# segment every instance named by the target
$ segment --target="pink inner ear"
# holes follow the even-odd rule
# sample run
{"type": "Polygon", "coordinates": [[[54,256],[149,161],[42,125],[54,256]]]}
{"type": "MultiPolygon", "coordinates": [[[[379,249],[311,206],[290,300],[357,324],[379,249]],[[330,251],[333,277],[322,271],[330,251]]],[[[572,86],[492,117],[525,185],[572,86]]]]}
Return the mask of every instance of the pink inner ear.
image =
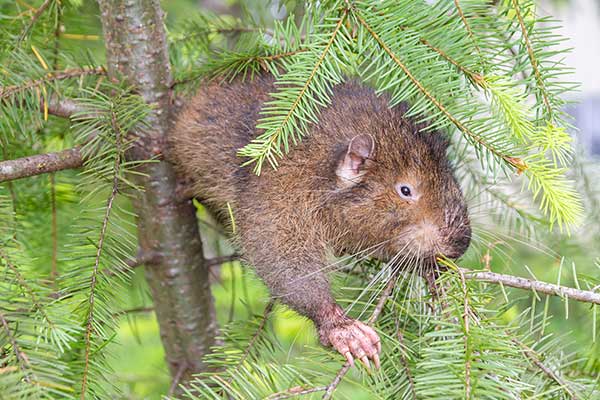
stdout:
{"type": "Polygon", "coordinates": [[[368,156],[368,155],[365,157],[361,155],[351,152],[352,153],[348,153],[346,157],[349,158],[349,166],[352,171],[356,174],[358,174],[365,161],[368,156]]]}
{"type": "Polygon", "coordinates": [[[354,136],[350,142],[344,158],[338,166],[336,173],[342,180],[344,186],[357,183],[361,180],[364,173],[364,166],[367,159],[373,156],[374,150],[374,139],[368,134],[354,136]]]}

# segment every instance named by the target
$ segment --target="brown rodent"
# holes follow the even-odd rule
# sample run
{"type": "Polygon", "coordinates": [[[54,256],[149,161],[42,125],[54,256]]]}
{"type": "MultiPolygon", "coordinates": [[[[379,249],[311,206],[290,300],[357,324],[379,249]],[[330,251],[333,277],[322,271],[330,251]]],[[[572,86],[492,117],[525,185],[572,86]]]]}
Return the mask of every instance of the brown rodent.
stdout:
{"type": "Polygon", "coordinates": [[[193,187],[193,193],[223,221],[229,220],[228,205],[232,208],[236,227],[235,239],[246,262],[253,266],[270,289],[273,296],[315,322],[322,344],[333,346],[350,361],[357,358],[368,364],[367,356],[379,365],[379,338],[373,329],[346,316],[331,295],[328,277],[328,254],[354,253],[368,248],[377,259],[388,260],[400,253],[422,260],[432,260],[438,252],[454,258],[462,255],[469,245],[471,232],[465,201],[446,157],[446,142],[440,133],[419,133],[421,126],[405,116],[406,106],[389,107],[387,98],[377,96],[372,89],[351,81],[336,86],[333,91],[332,104],[324,109],[307,137],[282,159],[276,171],[266,165],[257,177],[250,166],[239,166],[245,161],[235,153],[257,135],[255,127],[261,107],[275,89],[271,76],[260,76],[251,81],[236,81],[224,85],[209,84],[191,99],[179,116],[169,139],[169,150],[179,172],[193,187]]]}

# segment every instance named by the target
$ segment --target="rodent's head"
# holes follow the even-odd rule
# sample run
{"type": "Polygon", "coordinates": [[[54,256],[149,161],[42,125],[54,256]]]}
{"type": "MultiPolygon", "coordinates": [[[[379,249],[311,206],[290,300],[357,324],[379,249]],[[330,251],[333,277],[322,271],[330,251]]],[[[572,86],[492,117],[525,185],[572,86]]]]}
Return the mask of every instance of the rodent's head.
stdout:
{"type": "Polygon", "coordinates": [[[345,243],[355,251],[362,251],[388,261],[395,257],[410,257],[416,260],[431,259],[440,253],[452,258],[459,258],[470,245],[471,231],[466,203],[446,156],[447,142],[438,132],[421,132],[400,113],[381,110],[383,119],[370,122],[367,127],[359,121],[351,121],[351,132],[346,132],[345,143],[339,144],[331,168],[335,170],[335,206],[341,230],[345,232],[351,243],[345,243]]]}

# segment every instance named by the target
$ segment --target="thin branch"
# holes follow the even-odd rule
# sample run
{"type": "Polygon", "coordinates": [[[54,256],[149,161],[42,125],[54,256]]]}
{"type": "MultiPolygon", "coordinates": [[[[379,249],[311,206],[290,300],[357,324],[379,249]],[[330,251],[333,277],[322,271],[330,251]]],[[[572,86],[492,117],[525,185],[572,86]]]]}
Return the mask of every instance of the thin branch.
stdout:
{"type": "Polygon", "coordinates": [[[134,307],[136,308],[124,309],[126,310],[121,310],[112,314],[114,316],[112,317],[117,317],[128,314],[141,313],[145,313],[154,312],[154,307],[134,307]]]}
{"type": "Polygon", "coordinates": [[[121,265],[106,269],[101,272],[108,276],[114,276],[120,273],[124,273],[131,269],[139,267],[143,265],[155,264],[158,260],[158,255],[154,254],[146,254],[139,252],[135,259],[129,259],[123,262],[126,264],[125,266],[121,265]]]}
{"type": "MultiPolygon", "coordinates": [[[[234,26],[236,27],[218,28],[214,28],[216,27],[202,29],[192,33],[178,37],[173,38],[170,42],[174,44],[182,42],[188,41],[197,37],[207,36],[211,34],[228,34],[232,35],[237,34],[253,32],[258,32],[262,29],[259,27],[246,27],[234,26]]],[[[272,33],[271,31],[271,36],[273,36],[272,33]]]]}
{"type": "Polygon", "coordinates": [[[228,384],[231,384],[235,376],[238,369],[244,362],[250,354],[253,347],[255,343],[258,339],[264,328],[269,316],[273,309],[275,303],[274,299],[270,299],[269,303],[266,306],[263,313],[262,319],[255,333],[249,341],[247,346],[243,354],[237,364],[235,368],[231,373],[227,381],[228,384]]]}
{"type": "Polygon", "coordinates": [[[6,253],[0,248],[0,258],[3,259],[7,266],[13,273],[20,287],[30,296],[32,303],[33,307],[39,312],[46,321],[51,329],[55,329],[55,325],[50,319],[46,311],[42,306],[35,292],[31,287],[18,269],[11,261],[6,253]]]}
{"type": "MultiPolygon", "coordinates": [[[[88,111],[86,108],[77,101],[73,99],[67,98],[60,98],[56,95],[52,95],[47,99],[41,99],[41,103],[40,105],[43,109],[44,105],[43,102],[46,101],[46,106],[49,114],[60,117],[65,118],[69,118],[76,114],[82,114],[88,112],[90,118],[98,115],[88,111]]],[[[86,117],[88,116],[86,113],[86,117]]]]}
{"type": "Polygon", "coordinates": [[[454,0],[455,6],[460,17],[460,18],[464,25],[473,44],[480,59],[483,59],[482,54],[481,56],[481,51],[474,38],[474,35],[468,22],[460,6],[459,0],[454,0]]]}
{"type": "MultiPolygon", "coordinates": [[[[395,276],[391,277],[388,283],[384,289],[374,310],[371,316],[367,322],[368,325],[372,325],[378,318],[381,313],[395,286],[399,276],[396,272],[395,276]]],[[[338,372],[331,383],[327,387],[322,399],[325,400],[330,399],[339,384],[352,365],[347,361],[338,372]]]]}
{"type": "MultiPolygon", "coordinates": [[[[242,64],[246,64],[254,62],[258,62],[265,69],[266,62],[270,61],[274,61],[311,50],[307,48],[299,48],[299,49],[291,51],[269,55],[251,56],[244,58],[238,58],[235,62],[242,64]]],[[[179,80],[175,80],[170,86],[171,90],[175,87],[204,78],[211,79],[218,78],[222,73],[225,68],[220,66],[213,71],[195,76],[194,76],[179,80]]]]}
{"type": "Polygon", "coordinates": [[[517,339],[513,337],[512,341],[520,347],[522,348],[525,355],[534,365],[544,372],[548,377],[554,381],[569,395],[572,400],[577,400],[578,398],[566,382],[561,378],[551,369],[541,362],[539,357],[535,351],[517,339]]]}
{"type": "Polygon", "coordinates": [[[44,2],[34,13],[31,20],[27,26],[23,31],[18,39],[17,43],[20,43],[27,35],[40,17],[46,10],[54,0],[45,0],[44,2]]]}
{"type": "MultiPolygon", "coordinates": [[[[572,390],[567,383],[562,379],[550,368],[541,362],[540,358],[535,351],[515,337],[511,337],[511,341],[517,345],[522,349],[524,354],[530,362],[544,372],[547,376],[558,384],[573,400],[577,400],[577,398],[572,390]]],[[[471,309],[466,300],[467,296],[465,279],[468,279],[467,274],[474,272],[452,265],[450,266],[456,270],[460,277],[463,290],[465,294],[465,300],[464,304],[465,310],[465,315],[475,315],[474,323],[479,324],[476,315],[476,311],[471,309]]],[[[506,335],[512,336],[511,332],[505,331],[506,335]]],[[[467,352],[464,353],[467,357],[467,352]]],[[[487,271],[485,274],[489,274],[487,271]]],[[[469,398],[467,394],[466,398],[469,398]]]]}
{"type": "Polygon", "coordinates": [[[89,301],[89,309],[87,317],[85,339],[85,355],[84,368],[82,376],[81,395],[81,400],[85,400],[88,374],[90,364],[91,346],[91,338],[93,327],[95,290],[97,282],[97,277],[100,265],[100,259],[103,251],[109,219],[112,211],[114,201],[118,192],[119,176],[119,172],[121,165],[121,137],[120,128],[117,124],[116,117],[112,112],[112,125],[116,136],[115,140],[116,154],[114,162],[112,189],[108,199],[97,246],[97,250],[91,278],[89,301]]]}
{"type": "Polygon", "coordinates": [[[545,86],[540,72],[538,62],[535,56],[533,48],[522,16],[520,10],[517,0],[512,0],[512,3],[515,10],[515,15],[519,23],[524,41],[526,46],[531,65],[545,105],[550,118],[553,116],[553,111],[549,101],[545,86]]]}
{"type": "Polygon", "coordinates": [[[470,308],[468,299],[469,299],[465,276],[463,271],[459,269],[458,273],[460,277],[461,285],[463,292],[463,316],[464,338],[463,336],[465,355],[465,399],[471,399],[471,368],[469,339],[470,323],[470,308]]]}
{"type": "Polygon", "coordinates": [[[314,393],[327,390],[328,386],[324,386],[309,388],[304,388],[300,386],[295,386],[297,387],[290,388],[280,392],[274,393],[265,398],[265,400],[281,400],[290,398],[294,398],[298,396],[314,393]]]}
{"type": "Polygon", "coordinates": [[[56,286],[58,275],[57,263],[58,245],[57,211],[56,200],[56,185],[55,174],[51,173],[49,176],[50,184],[51,215],[51,231],[52,247],[51,270],[50,276],[53,288],[56,290],[57,286],[56,286]]]}
{"type": "Polygon", "coordinates": [[[100,66],[101,67],[87,68],[79,68],[67,69],[62,71],[50,72],[42,78],[37,79],[25,82],[19,85],[0,87],[0,100],[5,99],[18,93],[38,87],[51,82],[72,78],[74,78],[92,75],[104,75],[106,72],[104,67],[100,66]]]}
{"type": "Polygon", "coordinates": [[[27,356],[20,350],[20,346],[19,346],[13,333],[10,328],[9,324],[4,315],[0,311],[0,323],[6,332],[7,337],[11,345],[17,361],[20,367],[24,374],[24,378],[28,383],[31,381],[29,376],[26,369],[30,367],[27,356]]]}
{"type": "Polygon", "coordinates": [[[206,259],[204,265],[208,268],[214,267],[222,264],[230,262],[237,261],[240,259],[240,255],[235,253],[234,254],[206,259]]]}
{"type": "Polygon", "coordinates": [[[176,374],[175,375],[169,389],[167,396],[169,396],[173,395],[182,378],[184,374],[188,369],[189,368],[188,363],[184,361],[179,367],[176,374]]]}
{"type": "Polygon", "coordinates": [[[500,284],[511,287],[523,289],[560,297],[567,298],[583,302],[591,303],[600,305],[600,293],[596,293],[592,291],[582,290],[535,280],[514,276],[485,271],[477,271],[461,268],[461,272],[464,273],[466,279],[481,281],[496,284],[500,284]]]}
{"type": "Polygon", "coordinates": [[[483,86],[483,82],[484,78],[479,74],[475,73],[452,58],[442,50],[432,45],[430,42],[423,38],[420,38],[420,42],[434,51],[451,64],[457,68],[473,82],[479,86],[483,86]]]}
{"type": "Polygon", "coordinates": [[[69,169],[75,169],[80,168],[84,162],[79,146],[73,148],[64,150],[57,152],[42,154],[10,160],[0,162],[0,183],[13,180],[69,169]]]}
{"type": "MultiPolygon", "coordinates": [[[[401,351],[399,357],[402,364],[405,370],[412,396],[413,399],[416,400],[417,398],[417,394],[414,379],[409,366],[408,360],[401,351]]],[[[405,346],[404,341],[404,337],[400,329],[398,327],[397,331],[397,335],[398,341],[400,345],[405,346]]]]}

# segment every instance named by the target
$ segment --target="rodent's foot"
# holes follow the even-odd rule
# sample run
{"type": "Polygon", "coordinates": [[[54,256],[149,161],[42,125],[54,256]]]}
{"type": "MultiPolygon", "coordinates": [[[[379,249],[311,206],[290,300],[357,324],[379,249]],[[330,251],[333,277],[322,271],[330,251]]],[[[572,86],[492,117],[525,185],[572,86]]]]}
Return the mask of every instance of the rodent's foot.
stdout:
{"type": "Polygon", "coordinates": [[[358,359],[364,364],[367,369],[371,369],[369,359],[373,361],[376,369],[380,368],[379,352],[381,351],[381,344],[378,334],[369,326],[359,321],[348,318],[340,324],[324,326],[319,329],[320,340],[323,345],[334,347],[340,354],[344,355],[350,364],[354,365],[354,358],[358,359]]]}

